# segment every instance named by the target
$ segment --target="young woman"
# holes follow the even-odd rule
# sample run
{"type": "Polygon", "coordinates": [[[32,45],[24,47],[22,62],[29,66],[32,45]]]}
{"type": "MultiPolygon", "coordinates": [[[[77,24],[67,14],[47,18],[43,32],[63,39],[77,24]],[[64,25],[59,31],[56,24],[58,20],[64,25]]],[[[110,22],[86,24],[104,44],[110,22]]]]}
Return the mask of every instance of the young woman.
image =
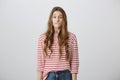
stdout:
{"type": "Polygon", "coordinates": [[[77,40],[75,34],[68,32],[67,25],[67,17],[65,11],[60,7],[57,6],[53,8],[50,14],[48,22],[48,28],[46,32],[46,33],[40,35],[39,37],[38,44],[37,67],[38,80],[77,80],[78,69],[79,65],[78,51],[77,40]]]}

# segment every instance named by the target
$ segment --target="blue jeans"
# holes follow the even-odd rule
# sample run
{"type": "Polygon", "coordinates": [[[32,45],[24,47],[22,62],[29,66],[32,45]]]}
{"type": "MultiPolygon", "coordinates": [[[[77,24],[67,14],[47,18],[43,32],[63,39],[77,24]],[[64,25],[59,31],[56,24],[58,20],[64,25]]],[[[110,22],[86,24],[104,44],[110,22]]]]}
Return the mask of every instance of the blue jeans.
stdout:
{"type": "Polygon", "coordinates": [[[72,75],[70,71],[69,70],[65,70],[63,71],[56,71],[58,72],[53,71],[49,72],[47,77],[46,80],[72,80],[72,75]]]}

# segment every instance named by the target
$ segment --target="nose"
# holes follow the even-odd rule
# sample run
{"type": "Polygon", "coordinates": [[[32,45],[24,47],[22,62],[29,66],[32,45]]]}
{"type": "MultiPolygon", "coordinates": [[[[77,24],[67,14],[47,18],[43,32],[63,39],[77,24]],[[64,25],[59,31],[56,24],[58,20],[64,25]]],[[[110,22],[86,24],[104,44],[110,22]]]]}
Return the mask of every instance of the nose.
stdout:
{"type": "Polygon", "coordinates": [[[56,17],[56,21],[59,22],[59,17],[56,17]]]}

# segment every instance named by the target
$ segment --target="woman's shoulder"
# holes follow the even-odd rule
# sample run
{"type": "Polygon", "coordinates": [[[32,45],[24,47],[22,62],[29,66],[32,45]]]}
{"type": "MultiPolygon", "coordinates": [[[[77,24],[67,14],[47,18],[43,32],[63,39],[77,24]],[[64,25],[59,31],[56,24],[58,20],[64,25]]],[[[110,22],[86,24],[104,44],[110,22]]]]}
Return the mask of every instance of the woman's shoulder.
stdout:
{"type": "Polygon", "coordinates": [[[72,36],[73,38],[77,36],[72,32],[68,32],[69,34],[70,39],[72,36]]]}
{"type": "Polygon", "coordinates": [[[39,40],[44,40],[46,36],[45,33],[43,33],[39,35],[39,40]]]}
{"type": "Polygon", "coordinates": [[[72,43],[73,45],[75,41],[76,43],[77,41],[77,39],[75,34],[71,32],[69,32],[69,39],[72,43]]]}

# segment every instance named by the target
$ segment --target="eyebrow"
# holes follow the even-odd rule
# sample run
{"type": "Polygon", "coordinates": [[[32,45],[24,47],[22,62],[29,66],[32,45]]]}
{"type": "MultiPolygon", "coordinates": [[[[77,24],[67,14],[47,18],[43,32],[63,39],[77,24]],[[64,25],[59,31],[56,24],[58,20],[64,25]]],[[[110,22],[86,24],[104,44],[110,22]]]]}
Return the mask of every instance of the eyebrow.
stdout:
{"type": "MultiPolygon", "coordinates": [[[[57,16],[64,16],[61,14],[59,15],[57,16]]],[[[53,16],[56,16],[56,14],[53,14],[53,16]]]]}

